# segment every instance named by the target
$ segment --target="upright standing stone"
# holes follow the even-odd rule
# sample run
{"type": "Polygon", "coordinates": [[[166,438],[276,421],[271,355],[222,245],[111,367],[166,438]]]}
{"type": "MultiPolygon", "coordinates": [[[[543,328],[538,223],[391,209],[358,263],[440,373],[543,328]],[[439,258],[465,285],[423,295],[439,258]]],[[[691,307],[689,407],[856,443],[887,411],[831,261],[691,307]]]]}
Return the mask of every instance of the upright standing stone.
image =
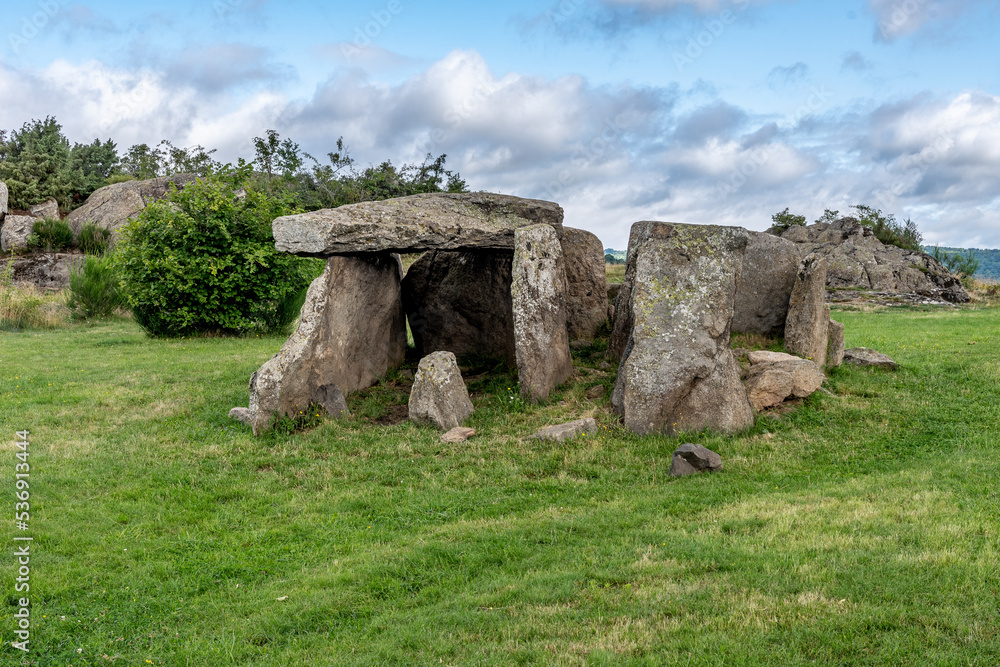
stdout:
{"type": "Polygon", "coordinates": [[[418,355],[423,357],[436,351],[445,350],[461,355],[475,353],[504,359],[513,366],[516,362],[514,343],[514,329],[511,298],[511,269],[513,253],[509,251],[432,251],[426,253],[409,267],[402,284],[403,303],[418,355]]]}
{"type": "Polygon", "coordinates": [[[334,257],[329,260],[324,273],[311,284],[301,312],[299,326],[277,354],[252,375],[250,382],[250,409],[254,434],[266,430],[274,414],[291,415],[313,403],[321,403],[332,415],[340,409],[338,396],[371,386],[374,381],[403,360],[406,347],[406,330],[400,294],[401,266],[397,255],[380,254],[361,257],[334,257]]]}
{"type": "Polygon", "coordinates": [[[593,339],[598,329],[608,318],[607,285],[603,244],[597,236],[587,231],[564,226],[564,237],[562,243],[567,279],[566,301],[567,305],[567,327],[571,339],[593,339]]]}
{"type": "Polygon", "coordinates": [[[819,366],[825,366],[829,341],[830,310],[826,303],[826,259],[819,254],[811,253],[804,258],[800,265],[790,300],[785,332],[785,346],[790,352],[814,361],[819,366]]]}
{"type": "Polygon", "coordinates": [[[680,432],[708,428],[731,432],[753,425],[753,413],[740,377],[740,370],[730,348],[730,331],[737,282],[748,237],[746,230],[732,227],[684,225],[655,222],[636,222],[631,233],[625,282],[616,305],[616,332],[618,318],[631,324],[612,400],[613,408],[624,417],[626,427],[639,434],[680,432]]]}
{"type": "Polygon", "coordinates": [[[0,220],[1,222],[8,211],[9,194],[8,189],[5,183],[0,182],[0,220]]]}
{"type": "Polygon", "coordinates": [[[742,273],[736,293],[732,331],[768,335],[783,335],[791,293],[794,286],[801,257],[798,247],[795,243],[768,233],[749,232],[750,236],[748,245],[744,254],[742,273]]]}
{"type": "Polygon", "coordinates": [[[456,357],[451,351],[437,351],[423,358],[419,363],[408,405],[408,413],[411,420],[420,425],[431,424],[445,432],[460,426],[473,412],[473,406],[459,369],[456,357]]]}
{"type": "Polygon", "coordinates": [[[567,328],[565,294],[566,279],[561,244],[553,226],[544,224],[517,229],[515,233],[515,249],[513,265],[512,296],[516,360],[522,395],[529,400],[540,400],[547,397],[555,387],[569,378],[573,371],[567,328]]]}
{"type": "Polygon", "coordinates": [[[829,328],[829,338],[826,364],[828,368],[834,368],[839,367],[843,363],[845,351],[845,329],[844,324],[830,319],[829,328]]]}

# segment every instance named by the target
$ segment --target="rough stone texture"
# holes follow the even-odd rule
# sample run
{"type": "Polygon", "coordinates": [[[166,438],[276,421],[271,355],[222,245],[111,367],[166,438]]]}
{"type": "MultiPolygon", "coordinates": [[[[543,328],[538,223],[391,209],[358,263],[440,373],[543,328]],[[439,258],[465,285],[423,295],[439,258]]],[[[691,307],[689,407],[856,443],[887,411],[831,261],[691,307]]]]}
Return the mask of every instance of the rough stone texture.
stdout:
{"type": "Polygon", "coordinates": [[[567,281],[566,299],[567,309],[567,327],[571,339],[592,339],[600,327],[608,318],[608,308],[605,260],[603,245],[597,236],[588,231],[565,227],[562,245],[567,281]]]}
{"type": "Polygon", "coordinates": [[[454,444],[464,442],[476,434],[475,429],[464,427],[455,427],[440,436],[440,442],[454,444]]]}
{"type": "Polygon", "coordinates": [[[749,356],[752,364],[746,381],[748,399],[754,410],[759,411],[779,404],[788,398],[805,398],[819,389],[825,379],[822,369],[813,362],[790,355],[780,355],[786,358],[777,358],[778,353],[769,353],[776,356],[763,361],[759,353],[752,352],[749,356]]]}
{"type": "Polygon", "coordinates": [[[299,326],[277,354],[252,375],[250,382],[250,407],[255,435],[265,430],[276,413],[290,415],[313,402],[321,404],[332,416],[337,414],[336,396],[367,387],[404,359],[406,345],[406,329],[399,289],[401,270],[399,257],[386,254],[369,257],[338,257],[330,259],[323,274],[311,284],[301,312],[299,326]]]}
{"type": "Polygon", "coordinates": [[[0,248],[4,252],[8,252],[27,249],[27,240],[33,230],[34,224],[37,219],[31,216],[11,215],[7,215],[4,219],[2,229],[0,229],[0,248]]]}
{"type": "Polygon", "coordinates": [[[573,371],[566,320],[565,288],[566,280],[561,246],[555,230],[552,226],[545,224],[516,229],[512,284],[512,306],[515,331],[515,354],[522,395],[529,400],[545,399],[555,387],[569,378],[573,371]]]}
{"type": "Polygon", "coordinates": [[[608,300],[613,303],[617,297],[622,287],[621,283],[607,283],[607,290],[608,300]]]}
{"type": "Polygon", "coordinates": [[[461,425],[473,412],[473,406],[459,369],[456,357],[451,351],[437,351],[420,360],[409,400],[409,418],[416,423],[422,425],[433,425],[442,430],[447,431],[461,425]]]}
{"type": "Polygon", "coordinates": [[[753,413],[740,378],[740,370],[730,348],[730,332],[737,282],[748,237],[746,230],[733,227],[684,225],[658,222],[635,222],[630,237],[625,279],[616,304],[615,334],[625,341],[612,404],[630,430],[640,434],[676,432],[709,428],[731,433],[753,424],[753,413]]]}
{"type": "Polygon", "coordinates": [[[9,195],[8,188],[6,184],[0,181],[0,220],[1,222],[8,211],[9,195]]]}
{"type": "Polygon", "coordinates": [[[829,330],[828,347],[826,365],[829,368],[835,368],[840,366],[843,362],[845,351],[845,328],[843,324],[830,319],[829,330]]]}
{"type": "Polygon", "coordinates": [[[233,407],[229,413],[229,417],[242,423],[249,426],[253,424],[252,414],[249,408],[241,407],[233,407]]]}
{"type": "Polygon", "coordinates": [[[19,284],[30,284],[46,290],[59,290],[69,286],[70,269],[73,264],[82,261],[84,255],[69,253],[45,253],[12,258],[0,258],[0,271],[4,270],[9,262],[13,262],[12,281],[19,284]]]}
{"type": "Polygon", "coordinates": [[[514,328],[511,298],[511,269],[513,254],[508,251],[429,251],[410,266],[402,283],[403,303],[418,354],[422,357],[439,350],[451,351],[459,356],[469,353],[477,353],[502,358],[512,365],[516,363],[514,343],[514,328]]]}
{"type": "Polygon", "coordinates": [[[670,472],[671,476],[679,477],[691,475],[700,472],[713,472],[722,470],[723,466],[722,460],[720,455],[700,445],[688,443],[680,446],[673,454],[670,472]]]}
{"type": "Polygon", "coordinates": [[[813,253],[804,258],[799,267],[794,287],[791,295],[785,329],[785,346],[789,351],[813,361],[822,367],[826,362],[829,334],[830,310],[826,303],[826,260],[820,255],[813,253]]]}
{"type": "Polygon", "coordinates": [[[547,440],[561,442],[573,439],[581,435],[596,433],[598,428],[596,420],[592,418],[588,418],[543,428],[536,433],[534,437],[540,440],[547,440]]]}
{"type": "Polygon", "coordinates": [[[759,232],[749,232],[749,243],[744,253],[742,273],[736,292],[732,331],[739,332],[781,336],[784,330],[791,293],[795,283],[801,256],[795,243],[770,234],[759,232]]]}
{"type": "Polygon", "coordinates": [[[88,222],[92,222],[99,227],[110,230],[114,239],[118,229],[130,219],[142,211],[147,205],[164,197],[173,186],[180,190],[195,180],[197,176],[190,174],[179,174],[171,176],[139,181],[131,181],[109,185],[94,191],[83,205],[70,213],[66,219],[75,235],[79,234],[81,227],[88,222]]]}
{"type": "Polygon", "coordinates": [[[785,353],[762,350],[748,351],[746,355],[751,364],[762,364],[777,363],[787,361],[797,361],[802,359],[795,355],[785,353]]]}
{"type": "Polygon", "coordinates": [[[46,218],[59,219],[59,206],[57,200],[51,197],[50,199],[42,203],[31,206],[29,210],[32,216],[41,219],[46,218]]]}
{"type": "Polygon", "coordinates": [[[871,349],[863,348],[852,348],[845,351],[844,358],[844,363],[862,366],[872,366],[889,370],[895,370],[899,365],[886,355],[871,349]]]}
{"type": "Polygon", "coordinates": [[[926,253],[906,250],[882,244],[874,235],[871,229],[863,227],[857,219],[848,217],[829,223],[818,223],[813,225],[792,227],[781,234],[782,238],[800,244],[802,256],[814,252],[825,256],[828,264],[827,285],[832,288],[857,287],[883,292],[914,293],[955,303],[966,303],[969,299],[958,278],[954,276],[939,262],[926,253]]]}
{"type": "Polygon", "coordinates": [[[272,224],[277,250],[296,254],[320,256],[376,252],[411,252],[429,250],[490,249],[511,251],[514,247],[514,230],[542,223],[551,226],[562,239],[563,210],[555,203],[488,193],[431,193],[355,204],[278,218],[272,224]]]}

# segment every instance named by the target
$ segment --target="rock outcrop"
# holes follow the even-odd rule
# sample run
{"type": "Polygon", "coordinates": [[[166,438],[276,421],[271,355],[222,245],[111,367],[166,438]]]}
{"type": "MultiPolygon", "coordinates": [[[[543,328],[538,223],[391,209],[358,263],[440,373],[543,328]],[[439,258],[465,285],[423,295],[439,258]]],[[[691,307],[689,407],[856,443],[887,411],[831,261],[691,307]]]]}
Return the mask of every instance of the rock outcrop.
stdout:
{"type": "Polygon", "coordinates": [[[846,217],[831,223],[819,223],[807,226],[794,226],[781,233],[781,237],[799,245],[802,256],[812,253],[820,254],[827,259],[827,286],[831,288],[860,288],[883,292],[912,293],[956,303],[965,303],[970,299],[958,280],[942,264],[926,253],[885,245],[878,240],[870,228],[863,227],[856,218],[846,217]]]}
{"type": "Polygon", "coordinates": [[[53,198],[47,199],[47,201],[31,206],[29,210],[31,215],[39,219],[43,219],[47,218],[54,219],[59,219],[59,206],[57,200],[53,198]]]}
{"type": "Polygon", "coordinates": [[[522,396],[530,400],[541,400],[571,375],[573,370],[569,342],[565,293],[566,279],[562,249],[555,228],[547,223],[516,229],[511,293],[515,338],[515,353],[522,396]]]}
{"type": "Polygon", "coordinates": [[[422,357],[439,350],[451,351],[459,356],[474,353],[505,359],[511,366],[516,363],[514,344],[514,328],[511,298],[511,272],[513,252],[471,250],[467,251],[429,251],[410,266],[402,283],[402,300],[418,355],[422,357]]]}
{"type": "Polygon", "coordinates": [[[458,366],[456,357],[451,351],[437,351],[420,360],[409,400],[408,409],[409,419],[420,425],[433,425],[443,431],[449,431],[458,427],[471,416],[474,410],[458,366]]]}
{"type": "Polygon", "coordinates": [[[0,258],[0,271],[4,270],[8,263],[13,263],[12,281],[21,284],[31,284],[46,290],[59,290],[69,286],[70,269],[73,264],[82,261],[84,255],[67,253],[47,253],[45,254],[33,254],[11,258],[0,258]]]}
{"type": "Polygon", "coordinates": [[[356,204],[277,218],[272,225],[277,250],[295,254],[317,256],[377,252],[411,252],[433,250],[491,249],[512,251],[514,247],[514,230],[542,223],[552,226],[558,237],[562,237],[563,210],[555,203],[488,193],[432,193],[356,204]]]}
{"type": "Polygon", "coordinates": [[[571,340],[582,339],[592,339],[600,327],[608,318],[607,285],[603,244],[597,236],[587,231],[565,227],[562,244],[567,280],[566,298],[568,331],[571,340]]]}
{"type": "Polygon", "coordinates": [[[733,332],[756,333],[768,336],[783,336],[790,299],[795,282],[801,257],[798,246],[790,241],[762,232],[749,232],[749,242],[744,253],[742,272],[736,294],[732,328],[733,332]]]}
{"type": "Polygon", "coordinates": [[[397,255],[380,254],[364,257],[335,257],[330,259],[323,274],[311,284],[301,312],[299,326],[277,354],[252,375],[250,382],[250,408],[255,435],[267,429],[274,414],[291,415],[313,403],[321,404],[330,414],[336,414],[343,394],[370,386],[379,377],[402,362],[406,347],[406,330],[400,295],[401,266],[397,255]]]}
{"type": "Polygon", "coordinates": [[[625,278],[616,303],[615,339],[624,340],[621,364],[612,400],[615,410],[624,416],[625,426],[638,434],[675,433],[706,428],[732,433],[753,424],[753,415],[730,344],[730,331],[737,283],[748,238],[747,230],[731,227],[685,225],[656,222],[638,222],[631,229],[625,278]]]}
{"type": "Polygon", "coordinates": [[[826,260],[820,255],[813,253],[802,259],[791,295],[785,329],[785,346],[790,352],[811,360],[821,367],[825,364],[829,342],[830,308],[826,304],[826,260]]]}
{"type": "Polygon", "coordinates": [[[27,249],[27,242],[28,238],[32,233],[37,218],[32,216],[14,215],[6,215],[4,219],[2,229],[0,229],[0,249],[6,253],[23,250],[27,249]]]}
{"type": "Polygon", "coordinates": [[[198,178],[192,174],[178,174],[173,176],[137,181],[130,181],[109,185],[94,191],[83,205],[71,212],[65,219],[77,236],[83,225],[89,222],[112,232],[112,239],[116,238],[117,230],[131,218],[139,214],[147,205],[164,197],[173,188],[182,189],[198,178]]]}

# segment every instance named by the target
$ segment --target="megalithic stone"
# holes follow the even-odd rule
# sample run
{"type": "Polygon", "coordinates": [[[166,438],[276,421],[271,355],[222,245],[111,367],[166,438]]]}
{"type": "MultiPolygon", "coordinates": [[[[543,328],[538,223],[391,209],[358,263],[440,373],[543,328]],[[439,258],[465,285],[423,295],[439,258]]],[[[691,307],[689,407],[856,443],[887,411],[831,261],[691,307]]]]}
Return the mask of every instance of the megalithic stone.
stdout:
{"type": "Polygon", "coordinates": [[[378,378],[404,360],[407,338],[400,291],[401,267],[399,256],[384,253],[356,257],[346,256],[329,258],[324,273],[310,285],[297,328],[278,353],[253,374],[250,383],[250,411],[253,431],[256,435],[268,429],[274,415],[293,415],[313,403],[330,403],[328,410],[339,410],[342,403],[338,396],[371,386],[378,378]]]}
{"type": "Polygon", "coordinates": [[[573,370],[570,351],[565,298],[566,278],[561,245],[555,229],[549,225],[541,224],[515,230],[514,258],[512,270],[512,302],[516,359],[522,396],[533,401],[545,399],[555,387],[569,378],[573,370]]]}
{"type": "Polygon", "coordinates": [[[821,367],[826,364],[829,340],[830,310],[826,303],[827,262],[824,257],[816,253],[811,253],[802,260],[791,295],[785,329],[785,347],[790,352],[811,360],[821,367]]]}

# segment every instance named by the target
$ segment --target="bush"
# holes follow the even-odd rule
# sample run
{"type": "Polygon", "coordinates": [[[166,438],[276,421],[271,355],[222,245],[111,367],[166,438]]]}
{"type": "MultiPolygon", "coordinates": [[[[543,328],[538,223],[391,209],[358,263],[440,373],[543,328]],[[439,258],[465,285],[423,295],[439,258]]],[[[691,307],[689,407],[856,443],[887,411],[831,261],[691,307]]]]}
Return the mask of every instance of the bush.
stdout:
{"type": "Polygon", "coordinates": [[[930,254],[947,268],[952,273],[962,278],[970,278],[975,275],[979,267],[979,261],[973,249],[968,249],[964,255],[959,252],[950,252],[941,250],[939,246],[935,246],[930,254]]]}
{"type": "Polygon", "coordinates": [[[899,223],[892,214],[884,214],[878,209],[865,205],[856,205],[852,207],[857,210],[859,222],[863,225],[872,229],[876,238],[886,245],[892,245],[908,250],[921,251],[922,236],[915,223],[908,219],[903,223],[899,223]]]}
{"type": "Polygon", "coordinates": [[[74,239],[72,231],[68,224],[61,220],[46,218],[34,223],[33,231],[27,240],[27,244],[30,249],[41,250],[45,252],[58,252],[72,246],[74,239]]]}
{"type": "Polygon", "coordinates": [[[277,217],[295,212],[287,193],[268,194],[252,187],[244,188],[252,169],[241,161],[238,167],[227,166],[148,206],[139,216],[123,228],[116,250],[114,264],[119,270],[127,304],[137,322],[151,335],[182,335],[204,332],[241,335],[252,331],[269,332],[283,329],[297,315],[286,304],[295,300],[307,284],[314,263],[275,250],[270,223],[277,217]]]}
{"type": "Polygon", "coordinates": [[[110,239],[111,233],[109,230],[102,228],[91,222],[83,224],[77,240],[77,247],[83,252],[88,255],[96,255],[103,254],[106,250],[110,239]]]}
{"type": "Polygon", "coordinates": [[[775,232],[780,234],[793,226],[801,226],[805,225],[806,218],[800,215],[790,214],[788,206],[782,211],[772,215],[773,224],[771,228],[775,232]]]}
{"type": "Polygon", "coordinates": [[[75,319],[86,319],[111,316],[125,304],[119,284],[118,276],[110,256],[88,256],[79,264],[70,268],[70,297],[67,305],[75,319]]]}

